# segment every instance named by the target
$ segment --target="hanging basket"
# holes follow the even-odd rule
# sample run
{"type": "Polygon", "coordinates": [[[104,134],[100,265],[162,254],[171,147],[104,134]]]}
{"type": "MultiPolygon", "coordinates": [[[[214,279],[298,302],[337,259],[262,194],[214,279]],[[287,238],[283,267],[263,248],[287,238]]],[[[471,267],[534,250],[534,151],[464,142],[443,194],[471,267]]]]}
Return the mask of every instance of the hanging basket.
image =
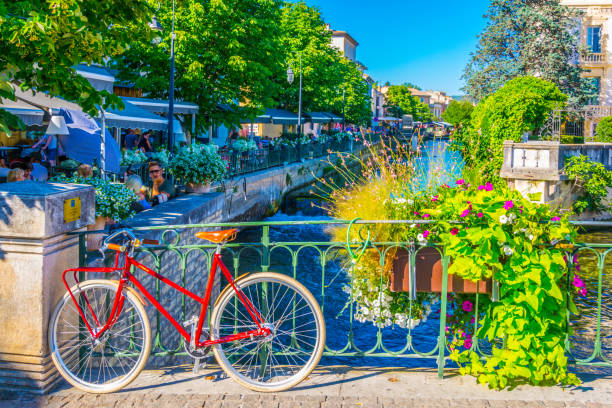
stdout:
{"type": "MultiPolygon", "coordinates": [[[[393,261],[393,265],[391,273],[390,288],[392,292],[411,292],[411,282],[414,282],[415,292],[427,292],[442,293],[442,283],[443,271],[440,252],[435,248],[429,247],[424,247],[417,250],[415,257],[414,274],[411,276],[411,265],[409,252],[403,249],[398,251],[393,261]]],[[[448,275],[447,282],[447,293],[492,293],[492,279],[476,282],[462,279],[456,276],[448,275]]]]}

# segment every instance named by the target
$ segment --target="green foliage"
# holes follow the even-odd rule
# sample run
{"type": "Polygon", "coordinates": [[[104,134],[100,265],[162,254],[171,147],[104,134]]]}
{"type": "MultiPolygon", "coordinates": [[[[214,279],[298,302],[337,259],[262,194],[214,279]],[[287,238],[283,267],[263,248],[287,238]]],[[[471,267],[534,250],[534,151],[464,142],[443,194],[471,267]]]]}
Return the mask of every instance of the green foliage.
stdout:
{"type": "Polygon", "coordinates": [[[79,176],[67,177],[64,175],[59,175],[51,178],[51,182],[81,184],[90,185],[95,188],[95,205],[96,217],[100,216],[110,218],[116,221],[120,221],[132,216],[136,213],[130,209],[132,203],[139,200],[134,192],[123,184],[118,183],[114,183],[95,177],[84,178],[79,176]]]}
{"type": "MultiPolygon", "coordinates": [[[[281,0],[233,0],[217,1],[183,0],[176,2],[175,81],[175,97],[179,100],[187,100],[197,103],[200,109],[196,124],[197,130],[205,130],[212,123],[238,124],[242,118],[259,115],[263,107],[275,106],[275,98],[280,89],[279,82],[286,77],[279,40],[280,32],[281,0]],[[218,103],[228,105],[230,109],[218,109],[218,103]]],[[[162,0],[160,10],[156,12],[156,17],[164,29],[159,35],[162,41],[151,41],[140,24],[135,23],[128,28],[132,38],[130,48],[112,63],[118,70],[118,79],[130,82],[152,97],[167,98],[169,87],[169,62],[172,19],[172,0],[162,0]]]]}
{"type": "Polygon", "coordinates": [[[170,160],[170,155],[167,149],[163,148],[159,148],[158,150],[151,153],[150,154],[150,161],[156,161],[160,163],[163,167],[167,167],[168,164],[170,160]]]}
{"type": "MultiPolygon", "coordinates": [[[[0,0],[0,93],[0,97],[15,101],[13,88],[8,84],[26,89],[35,88],[37,92],[46,92],[50,95],[76,101],[85,111],[93,115],[97,114],[97,107],[105,99],[105,106],[123,106],[120,98],[105,91],[97,92],[86,79],[76,74],[75,66],[80,63],[93,64],[104,64],[106,58],[122,53],[131,42],[132,31],[124,29],[129,22],[142,26],[143,36],[150,35],[147,23],[151,20],[152,12],[147,0],[65,0],[59,1],[37,0],[0,0]]],[[[5,110],[0,110],[0,130],[18,127],[5,110]]]]}
{"type": "Polygon", "coordinates": [[[122,153],[122,157],[120,163],[121,166],[127,166],[133,164],[141,164],[147,162],[148,158],[141,150],[133,150],[125,149],[122,153]]]}
{"type": "Polygon", "coordinates": [[[481,168],[487,180],[494,182],[498,178],[503,160],[503,142],[507,140],[520,141],[524,132],[530,131],[537,132],[538,128],[543,124],[552,109],[563,107],[567,98],[556,85],[549,81],[533,77],[518,77],[509,81],[496,92],[479,103],[473,112],[471,118],[470,125],[455,135],[455,147],[462,152],[465,161],[468,168],[481,168]]]}
{"type": "Polygon", "coordinates": [[[575,185],[580,188],[582,194],[575,202],[573,208],[576,213],[580,213],[584,211],[589,210],[597,212],[609,210],[609,204],[605,202],[607,195],[607,189],[612,187],[612,171],[606,170],[603,164],[591,161],[589,157],[583,155],[568,157],[565,162],[565,171],[569,179],[574,181],[575,185]]]}
{"type": "Polygon", "coordinates": [[[461,124],[466,124],[470,121],[472,112],[474,111],[474,106],[468,101],[459,101],[453,100],[442,114],[442,119],[447,122],[453,124],[454,126],[458,126],[461,124]]]}
{"type": "Polygon", "coordinates": [[[601,119],[597,126],[596,131],[596,141],[601,142],[612,142],[612,116],[608,116],[601,119]]]}
{"type": "Polygon", "coordinates": [[[256,141],[250,140],[240,139],[233,143],[232,148],[234,150],[240,152],[247,152],[253,150],[257,150],[257,146],[255,142],[256,141]]]}
{"type": "Polygon", "coordinates": [[[509,80],[517,76],[534,75],[553,82],[565,93],[570,96],[570,103],[586,103],[593,91],[592,86],[587,78],[581,78],[582,69],[574,62],[576,55],[584,51],[580,47],[576,35],[579,31],[578,23],[581,12],[563,5],[557,0],[538,0],[526,2],[522,0],[492,0],[488,11],[485,16],[488,20],[487,25],[479,37],[479,43],[464,73],[466,84],[464,89],[469,96],[477,101],[483,100],[505,84],[509,80]]]}
{"type": "Polygon", "coordinates": [[[425,122],[433,120],[433,115],[429,107],[423,103],[417,98],[412,95],[408,86],[404,85],[393,85],[389,87],[386,96],[386,103],[385,108],[389,109],[392,115],[399,117],[405,114],[412,115],[414,121],[418,121],[425,122]]]}
{"type": "Polygon", "coordinates": [[[188,183],[199,183],[206,184],[222,180],[225,174],[227,164],[220,156],[215,145],[209,145],[193,144],[193,145],[182,147],[170,162],[169,169],[170,173],[188,183]]]}

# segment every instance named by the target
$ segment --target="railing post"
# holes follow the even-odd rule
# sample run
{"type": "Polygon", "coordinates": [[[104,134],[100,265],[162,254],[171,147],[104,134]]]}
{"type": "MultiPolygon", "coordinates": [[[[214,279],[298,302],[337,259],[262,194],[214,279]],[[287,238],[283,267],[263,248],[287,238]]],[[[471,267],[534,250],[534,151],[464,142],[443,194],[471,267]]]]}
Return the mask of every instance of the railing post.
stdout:
{"type": "Polygon", "coordinates": [[[263,272],[267,272],[269,270],[270,262],[269,245],[270,247],[269,230],[269,226],[263,226],[261,243],[262,245],[262,254],[261,267],[263,272]]]}
{"type": "Polygon", "coordinates": [[[442,277],[441,305],[440,314],[440,322],[438,343],[439,351],[437,364],[438,366],[438,376],[441,380],[444,374],[446,338],[446,320],[448,297],[447,291],[448,287],[448,275],[449,257],[444,253],[441,260],[443,272],[442,277]]]}

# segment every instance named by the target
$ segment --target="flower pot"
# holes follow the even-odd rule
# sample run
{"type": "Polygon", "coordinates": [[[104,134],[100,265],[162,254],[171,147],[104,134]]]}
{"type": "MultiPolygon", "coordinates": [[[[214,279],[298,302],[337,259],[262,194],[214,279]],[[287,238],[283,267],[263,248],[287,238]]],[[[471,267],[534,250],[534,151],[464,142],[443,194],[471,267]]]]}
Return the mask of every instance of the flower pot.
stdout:
{"type": "MultiPolygon", "coordinates": [[[[86,247],[88,251],[98,250],[101,246],[105,234],[101,233],[97,234],[88,234],[86,241],[86,247]]],[[[94,224],[88,225],[87,228],[88,231],[104,230],[106,225],[110,222],[110,218],[102,216],[97,216],[95,220],[94,224]]]]}
{"type": "Polygon", "coordinates": [[[210,184],[196,183],[186,183],[185,188],[185,192],[188,193],[196,193],[200,194],[209,193],[211,188],[210,184]]]}
{"type": "MultiPolygon", "coordinates": [[[[418,250],[415,257],[415,280],[416,292],[430,292],[441,293],[442,289],[442,280],[443,272],[440,254],[436,248],[425,247],[418,250]]],[[[394,258],[390,284],[390,290],[394,292],[406,292],[410,291],[410,259],[408,251],[404,250],[399,250],[394,258]]],[[[490,279],[476,283],[468,280],[464,280],[456,276],[448,275],[447,282],[447,292],[464,293],[485,293],[492,293],[492,280],[490,279]]]]}

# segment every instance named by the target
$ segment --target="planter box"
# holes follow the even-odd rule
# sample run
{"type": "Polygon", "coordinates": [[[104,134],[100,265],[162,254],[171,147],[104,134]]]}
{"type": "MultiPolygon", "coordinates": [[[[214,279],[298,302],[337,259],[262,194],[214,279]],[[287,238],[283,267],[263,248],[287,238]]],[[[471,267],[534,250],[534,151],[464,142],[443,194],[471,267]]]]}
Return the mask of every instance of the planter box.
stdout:
{"type": "MultiPolygon", "coordinates": [[[[417,251],[415,258],[415,270],[416,292],[433,292],[440,293],[442,290],[442,280],[443,272],[440,254],[436,248],[425,247],[417,251]]],[[[394,292],[410,292],[410,260],[408,251],[402,249],[398,251],[393,262],[393,267],[391,275],[390,290],[394,292]]],[[[468,280],[464,280],[456,276],[448,275],[447,292],[464,293],[477,293],[477,283],[468,280]]],[[[492,279],[478,282],[478,293],[492,293],[492,279]]]]}

